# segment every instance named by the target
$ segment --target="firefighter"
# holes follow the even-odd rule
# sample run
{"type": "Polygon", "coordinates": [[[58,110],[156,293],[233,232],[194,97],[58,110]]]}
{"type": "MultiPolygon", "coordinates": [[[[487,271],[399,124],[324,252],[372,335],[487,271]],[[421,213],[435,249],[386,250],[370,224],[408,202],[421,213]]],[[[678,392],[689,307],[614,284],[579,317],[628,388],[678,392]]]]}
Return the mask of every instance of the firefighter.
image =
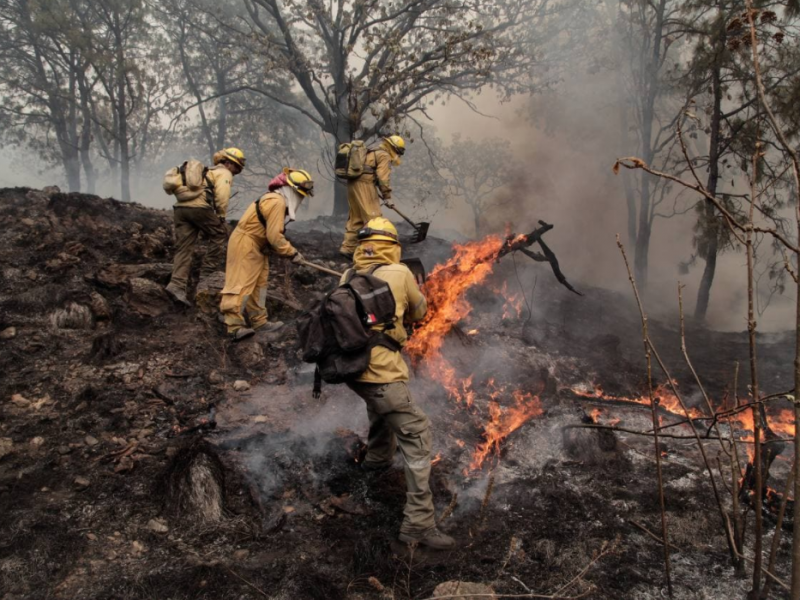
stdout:
{"type": "Polygon", "coordinates": [[[217,270],[224,254],[228,231],[225,222],[231,191],[233,177],[243,170],[246,160],[243,152],[237,148],[227,148],[215,153],[213,157],[214,166],[208,170],[205,177],[206,187],[199,195],[191,193],[187,188],[179,188],[176,194],[177,202],[174,206],[173,214],[175,233],[175,251],[172,275],[166,290],[175,300],[187,306],[191,306],[186,294],[186,288],[190,273],[193,251],[200,232],[208,239],[208,247],[201,266],[201,279],[217,270]]]}
{"type": "Polygon", "coordinates": [[[364,174],[357,178],[349,181],[347,185],[349,212],[344,239],[340,248],[340,254],[351,260],[358,244],[357,233],[369,220],[382,216],[380,204],[382,198],[391,208],[392,189],[390,183],[391,166],[400,166],[402,156],[405,152],[405,143],[402,137],[393,135],[383,139],[378,146],[369,150],[366,156],[364,174]]]}
{"type": "MultiPolygon", "coordinates": [[[[432,438],[429,419],[413,400],[408,387],[409,369],[400,353],[379,345],[372,349],[368,368],[355,382],[347,383],[349,387],[365,401],[370,425],[367,452],[362,467],[367,470],[379,470],[390,466],[398,446],[403,456],[407,493],[399,539],[406,543],[414,542],[437,549],[448,549],[455,546],[455,539],[440,532],[435,526],[433,501],[430,484],[432,438]]],[[[396,228],[389,220],[381,217],[369,221],[358,233],[359,244],[354,255],[354,266],[357,271],[364,271],[375,265],[380,265],[372,274],[388,283],[396,302],[396,327],[384,332],[403,346],[408,339],[403,324],[404,320],[412,322],[423,318],[427,310],[427,303],[408,267],[400,263],[401,251],[396,228]]]]}
{"type": "Polygon", "coordinates": [[[296,220],[296,212],[305,197],[313,195],[314,182],[307,171],[296,169],[285,168],[283,172],[270,183],[268,192],[247,208],[230,238],[226,262],[225,285],[221,293],[220,309],[230,337],[236,342],[260,332],[271,332],[283,326],[281,321],[268,322],[265,302],[269,271],[268,252],[292,259],[294,263],[302,263],[305,259],[284,235],[285,223],[296,220]],[[243,313],[247,314],[250,321],[250,328],[246,324],[243,313]]]}

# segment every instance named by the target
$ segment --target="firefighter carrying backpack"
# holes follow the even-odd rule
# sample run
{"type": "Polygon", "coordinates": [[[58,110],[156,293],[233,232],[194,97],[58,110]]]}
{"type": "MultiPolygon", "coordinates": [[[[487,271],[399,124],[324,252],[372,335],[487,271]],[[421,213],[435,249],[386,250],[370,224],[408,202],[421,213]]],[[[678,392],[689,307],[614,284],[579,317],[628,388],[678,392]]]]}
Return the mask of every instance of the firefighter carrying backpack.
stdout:
{"type": "Polygon", "coordinates": [[[355,380],[368,369],[372,348],[380,345],[398,353],[402,346],[384,332],[395,327],[396,315],[396,302],[388,283],[374,276],[374,272],[380,265],[375,265],[365,273],[357,273],[353,268],[346,271],[344,282],[325,296],[322,301],[296,319],[303,361],[316,364],[314,387],[314,397],[319,398],[321,391],[321,381],[336,384],[355,380]]]}
{"type": "Polygon", "coordinates": [[[199,191],[208,186],[209,183],[206,177],[208,169],[204,164],[199,161],[194,159],[190,159],[178,167],[174,167],[166,172],[162,185],[165,192],[169,195],[175,195],[180,188],[184,187],[193,192],[199,191]]]}
{"type": "Polygon", "coordinates": [[[338,148],[335,160],[335,173],[338,178],[349,180],[356,179],[367,173],[373,173],[374,169],[366,165],[366,157],[369,151],[363,141],[359,140],[354,141],[341,144],[338,148]]]}

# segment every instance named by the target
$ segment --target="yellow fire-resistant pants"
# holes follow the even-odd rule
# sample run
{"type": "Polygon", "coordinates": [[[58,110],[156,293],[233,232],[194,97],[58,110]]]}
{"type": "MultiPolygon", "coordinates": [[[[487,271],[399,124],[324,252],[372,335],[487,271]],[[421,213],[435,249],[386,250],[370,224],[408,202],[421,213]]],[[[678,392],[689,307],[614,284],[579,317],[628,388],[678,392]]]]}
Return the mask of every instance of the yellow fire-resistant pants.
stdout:
{"type": "Polygon", "coordinates": [[[171,283],[185,291],[191,268],[193,250],[201,232],[207,238],[208,244],[201,266],[201,276],[209,275],[219,269],[221,259],[225,251],[225,243],[227,236],[227,229],[212,208],[176,207],[173,211],[175,234],[175,250],[171,283]]]}
{"type": "Polygon", "coordinates": [[[418,536],[435,526],[433,501],[429,481],[431,469],[431,457],[432,439],[429,419],[414,402],[405,382],[382,384],[353,382],[347,385],[366,402],[370,426],[367,453],[364,464],[366,468],[391,464],[398,445],[403,456],[407,491],[401,533],[418,536]]]}
{"type": "Polygon", "coordinates": [[[223,315],[229,333],[233,333],[246,325],[244,314],[248,316],[252,328],[257,329],[267,323],[267,311],[265,303],[269,272],[269,263],[268,256],[262,252],[258,242],[236,228],[230,238],[226,262],[225,285],[221,293],[220,311],[223,315]]]}
{"type": "Polygon", "coordinates": [[[347,188],[348,192],[349,216],[345,228],[345,235],[339,251],[349,254],[353,254],[358,245],[357,233],[369,220],[382,216],[379,196],[372,176],[362,176],[362,178],[348,182],[347,188]]]}

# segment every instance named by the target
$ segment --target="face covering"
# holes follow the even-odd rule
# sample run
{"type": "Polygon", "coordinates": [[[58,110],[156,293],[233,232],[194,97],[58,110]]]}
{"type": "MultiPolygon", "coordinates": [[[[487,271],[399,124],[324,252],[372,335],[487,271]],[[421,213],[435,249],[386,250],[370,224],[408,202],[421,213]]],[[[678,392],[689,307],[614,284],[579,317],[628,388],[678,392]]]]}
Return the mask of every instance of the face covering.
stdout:
{"type": "Polygon", "coordinates": [[[304,200],[304,196],[299,193],[290,186],[286,185],[277,190],[275,190],[283,196],[286,202],[287,210],[287,217],[285,223],[296,221],[296,212],[304,200]]]}

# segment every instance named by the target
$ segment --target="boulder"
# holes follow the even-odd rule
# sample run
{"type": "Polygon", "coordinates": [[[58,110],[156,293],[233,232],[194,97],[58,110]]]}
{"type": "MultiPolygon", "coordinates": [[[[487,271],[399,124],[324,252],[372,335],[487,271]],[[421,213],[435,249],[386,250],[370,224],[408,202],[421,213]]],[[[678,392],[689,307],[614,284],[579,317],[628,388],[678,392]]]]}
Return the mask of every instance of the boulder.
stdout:
{"type": "Polygon", "coordinates": [[[136,277],[129,280],[129,289],[125,296],[125,300],[133,311],[145,316],[155,317],[165,313],[171,309],[172,303],[170,299],[162,286],[149,279],[136,277]]]}

